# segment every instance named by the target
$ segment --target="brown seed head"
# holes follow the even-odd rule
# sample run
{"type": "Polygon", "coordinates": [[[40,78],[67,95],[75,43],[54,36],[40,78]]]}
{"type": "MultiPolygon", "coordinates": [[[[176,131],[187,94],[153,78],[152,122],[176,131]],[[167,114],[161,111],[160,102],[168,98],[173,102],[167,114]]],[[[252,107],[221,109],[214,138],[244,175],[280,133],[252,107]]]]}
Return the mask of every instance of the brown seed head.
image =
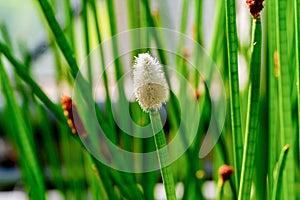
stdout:
{"type": "Polygon", "coordinates": [[[79,118],[77,110],[70,96],[66,95],[63,94],[61,97],[61,102],[64,113],[64,114],[67,118],[68,119],[67,122],[73,134],[80,133],[81,136],[86,136],[86,130],[85,130],[82,122],[79,118]],[[75,128],[74,115],[77,119],[78,117],[78,123],[76,123],[76,127],[75,128]]]}
{"type": "Polygon", "coordinates": [[[246,4],[247,4],[251,14],[252,15],[254,19],[256,19],[260,17],[260,13],[263,8],[264,8],[263,4],[263,0],[246,0],[246,4]]]}
{"type": "Polygon", "coordinates": [[[199,89],[195,90],[195,96],[196,100],[200,100],[199,99],[201,95],[199,90],[197,90],[199,89]]]}
{"type": "Polygon", "coordinates": [[[219,168],[220,181],[221,180],[223,182],[227,181],[229,178],[230,180],[230,178],[233,173],[233,168],[230,166],[225,164],[223,165],[219,168]]]}

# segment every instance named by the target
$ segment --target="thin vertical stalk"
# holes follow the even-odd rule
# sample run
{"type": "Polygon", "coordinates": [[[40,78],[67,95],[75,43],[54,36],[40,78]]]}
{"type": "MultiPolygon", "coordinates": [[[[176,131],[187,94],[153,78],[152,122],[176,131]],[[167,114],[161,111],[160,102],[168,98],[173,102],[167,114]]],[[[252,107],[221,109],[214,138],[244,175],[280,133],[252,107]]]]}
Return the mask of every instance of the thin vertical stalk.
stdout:
{"type": "MultiPolygon", "coordinates": [[[[278,122],[278,108],[277,87],[275,73],[275,68],[276,66],[274,61],[274,57],[276,49],[276,35],[275,12],[275,1],[267,1],[267,42],[268,46],[267,51],[268,55],[267,76],[268,83],[267,81],[268,95],[267,99],[268,103],[267,105],[268,107],[268,174],[269,180],[273,180],[273,170],[276,163],[277,155],[277,147],[276,142],[278,135],[277,136],[278,131],[276,129],[276,125],[278,122]]],[[[273,185],[273,181],[269,181],[269,191],[272,191],[273,185]]]]}
{"type": "Polygon", "coordinates": [[[45,108],[36,101],[35,100],[35,105],[38,109],[38,119],[40,119],[39,123],[40,125],[40,131],[43,132],[42,137],[42,143],[45,149],[45,153],[47,157],[47,164],[49,165],[49,169],[51,174],[52,181],[57,189],[58,189],[62,192],[64,192],[63,177],[60,164],[59,155],[57,148],[55,139],[53,135],[52,131],[54,131],[51,126],[52,124],[47,112],[46,112],[45,108]]]}
{"type": "Polygon", "coordinates": [[[117,138],[115,126],[112,112],[112,108],[110,95],[108,85],[108,79],[106,70],[105,61],[104,51],[102,45],[102,38],[101,34],[99,21],[98,18],[98,12],[97,3],[95,0],[91,0],[91,5],[93,13],[94,23],[96,30],[96,34],[99,46],[99,50],[101,62],[102,74],[104,85],[106,97],[105,102],[105,108],[107,115],[107,117],[111,127],[111,131],[112,133],[108,135],[109,139],[115,143],[116,145],[117,141],[117,138]]]}
{"type": "MultiPolygon", "coordinates": [[[[116,14],[115,10],[114,1],[112,0],[107,0],[106,3],[110,21],[110,26],[111,36],[113,36],[117,34],[117,29],[116,14]]],[[[121,64],[121,59],[119,58],[118,41],[117,39],[113,39],[112,41],[113,51],[113,55],[115,59],[115,69],[116,79],[117,81],[122,77],[123,73],[122,67],[121,64]]],[[[122,89],[118,92],[122,92],[123,88],[122,89]]],[[[121,86],[123,86],[122,83],[121,86]]]]}
{"type": "Polygon", "coordinates": [[[65,119],[61,111],[49,98],[42,90],[37,83],[33,80],[25,66],[21,64],[18,60],[16,60],[12,53],[6,45],[0,42],[0,51],[9,61],[14,67],[16,72],[22,79],[24,81],[30,86],[35,95],[37,95],[44,104],[56,115],[58,119],[64,121],[65,119]]]}
{"type": "Polygon", "coordinates": [[[74,25],[74,14],[72,5],[71,0],[64,0],[65,17],[66,27],[67,34],[69,38],[70,45],[74,52],[74,55],[76,55],[76,46],[75,42],[74,25]]]}
{"type": "MultiPolygon", "coordinates": [[[[123,75],[123,71],[122,64],[120,56],[119,51],[118,39],[116,37],[112,39],[112,50],[113,56],[115,60],[114,64],[115,68],[115,78],[118,83],[117,85],[119,96],[117,104],[119,116],[120,120],[119,121],[122,127],[129,126],[129,120],[124,114],[123,110],[127,100],[126,99],[124,88],[124,83],[122,79],[121,78],[123,75]]],[[[112,36],[116,35],[118,33],[117,29],[117,25],[115,8],[114,1],[112,0],[107,0],[106,3],[107,8],[109,16],[110,27],[111,35],[112,36]]],[[[131,151],[132,147],[132,142],[131,137],[127,134],[125,132],[121,131],[121,137],[123,141],[125,151],[126,150],[131,151]]]]}
{"type": "MultiPolygon", "coordinates": [[[[280,154],[280,155],[277,166],[276,174],[274,178],[274,186],[272,192],[272,197],[271,195],[272,200],[277,200],[281,199],[282,183],[282,179],[283,171],[285,167],[286,160],[289,148],[289,145],[285,145],[282,150],[280,154]]],[[[273,181],[272,179],[271,181],[273,181]]]]}
{"type": "MultiPolygon", "coordinates": [[[[76,79],[77,75],[81,77],[81,83],[79,86],[81,87],[81,91],[85,92],[89,91],[87,87],[88,86],[86,82],[82,78],[75,58],[71,48],[58,22],[55,17],[54,12],[51,6],[48,1],[49,0],[39,0],[39,3],[42,9],[44,15],[55,37],[54,37],[68,64],[70,68],[71,72],[73,78],[76,79]]],[[[110,124],[104,123],[107,121],[106,120],[98,105],[95,104],[96,114],[100,122],[102,122],[101,126],[103,129],[105,133],[109,133],[111,129],[110,128],[110,124]]],[[[31,86],[35,86],[36,82],[32,81],[30,82],[29,82],[31,86]]],[[[1,42],[0,45],[0,51],[2,50],[1,47],[1,42]]],[[[61,115],[57,113],[56,113],[59,117],[61,115]]],[[[20,74],[22,75],[27,78],[24,74],[20,74]]],[[[43,100],[48,100],[44,98],[45,99],[40,99],[43,100]]],[[[17,67],[18,65],[14,66],[17,67]]],[[[43,103],[48,102],[46,101],[43,103]]],[[[4,55],[6,51],[5,50],[4,55]]]]}
{"type": "Polygon", "coordinates": [[[58,22],[55,17],[54,12],[51,6],[47,0],[40,0],[38,1],[42,9],[48,23],[54,35],[57,42],[57,43],[66,59],[67,63],[68,63],[71,70],[72,76],[75,78],[77,75],[79,69],[76,60],[74,56],[73,51],[70,46],[58,22]]]}
{"type": "MultiPolygon", "coordinates": [[[[200,50],[198,46],[198,45],[202,45],[203,41],[202,35],[202,18],[203,4],[203,0],[196,0],[195,3],[195,15],[196,13],[195,20],[195,39],[198,44],[195,47],[195,65],[198,66],[201,59],[201,53],[199,52],[200,50]]],[[[195,69],[194,80],[194,87],[197,88],[198,88],[199,82],[199,78],[200,76],[198,71],[196,70],[195,69]]]]}
{"type": "Polygon", "coordinates": [[[248,101],[248,105],[246,126],[245,141],[242,168],[241,178],[238,199],[241,200],[245,200],[250,199],[250,193],[252,184],[252,180],[254,165],[255,148],[256,140],[256,136],[258,131],[259,105],[260,78],[261,62],[261,56],[262,34],[261,23],[260,18],[252,20],[252,31],[251,52],[252,52],[250,68],[250,79],[248,101]]]}
{"type": "Polygon", "coordinates": [[[158,158],[161,168],[161,172],[164,185],[166,193],[167,200],[176,200],[176,196],[174,182],[170,166],[168,166],[168,163],[170,163],[169,159],[169,155],[164,131],[163,130],[159,113],[157,110],[153,110],[151,111],[150,112],[150,118],[154,136],[155,143],[156,145],[156,149],[158,153],[158,158]]]}
{"type": "Polygon", "coordinates": [[[240,178],[243,150],[242,127],[241,126],[240,101],[239,91],[238,68],[238,42],[236,26],[236,17],[235,4],[235,0],[225,0],[226,18],[226,24],[227,46],[228,56],[229,78],[230,100],[231,115],[232,137],[233,142],[234,164],[235,173],[236,188],[239,188],[239,182],[240,178]]]}
{"type": "Polygon", "coordinates": [[[209,54],[214,62],[217,62],[218,58],[219,60],[221,56],[219,54],[220,50],[222,47],[222,43],[225,37],[224,24],[225,26],[225,9],[222,1],[220,0],[219,0],[215,3],[217,3],[216,19],[215,21],[213,37],[212,42],[210,48],[209,54]]]}
{"type": "Polygon", "coordinates": [[[300,38],[300,25],[299,27],[300,19],[300,0],[294,0],[294,4],[295,20],[295,54],[296,66],[296,70],[297,92],[297,96],[298,114],[298,155],[299,156],[298,160],[300,160],[300,44],[299,46],[300,38]]]}
{"type": "Polygon", "coordinates": [[[24,120],[16,98],[12,91],[14,91],[7,74],[5,70],[1,60],[0,61],[0,76],[3,93],[5,97],[8,108],[12,114],[10,115],[12,121],[15,125],[14,131],[18,134],[15,134],[15,138],[17,145],[19,155],[24,162],[23,163],[25,168],[28,173],[26,178],[32,181],[28,182],[30,196],[34,199],[45,199],[45,186],[42,172],[38,163],[36,153],[35,155],[30,137],[31,133],[30,133],[26,124],[24,120]]]}
{"type": "Polygon", "coordinates": [[[87,183],[90,189],[90,193],[93,200],[109,199],[108,198],[110,197],[108,197],[106,192],[103,187],[103,183],[100,178],[99,173],[97,170],[97,169],[92,161],[90,154],[86,153],[88,152],[83,152],[84,158],[84,164],[86,177],[87,183]]]}
{"type": "Polygon", "coordinates": [[[217,193],[216,200],[222,200],[223,199],[224,187],[224,182],[219,180],[217,184],[217,193]]]}
{"type": "Polygon", "coordinates": [[[287,1],[283,0],[278,0],[275,2],[276,10],[276,32],[277,36],[276,40],[278,51],[278,57],[279,75],[278,79],[279,83],[279,106],[280,126],[280,130],[282,141],[282,145],[289,144],[290,146],[290,151],[291,151],[287,157],[286,164],[283,174],[284,182],[283,186],[283,190],[284,198],[294,200],[295,198],[295,188],[294,184],[295,180],[295,161],[294,157],[295,143],[295,135],[293,132],[292,116],[291,95],[291,79],[289,69],[288,47],[287,34],[287,26],[286,15],[287,1]]]}
{"type": "Polygon", "coordinates": [[[91,60],[89,56],[90,50],[90,45],[89,32],[88,15],[88,1],[86,0],[82,0],[83,11],[83,15],[82,16],[83,20],[84,34],[85,54],[87,61],[87,78],[89,82],[91,87],[92,87],[93,83],[92,71],[91,60]]]}

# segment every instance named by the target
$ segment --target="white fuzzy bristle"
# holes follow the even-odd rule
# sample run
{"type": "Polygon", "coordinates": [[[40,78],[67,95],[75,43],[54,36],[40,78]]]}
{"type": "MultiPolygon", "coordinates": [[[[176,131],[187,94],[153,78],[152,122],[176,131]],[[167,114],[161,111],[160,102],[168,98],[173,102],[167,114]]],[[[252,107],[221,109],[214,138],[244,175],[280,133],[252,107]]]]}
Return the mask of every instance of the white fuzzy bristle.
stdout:
{"type": "Polygon", "coordinates": [[[165,78],[164,73],[160,64],[157,60],[147,53],[143,53],[135,57],[135,63],[133,67],[133,78],[134,90],[135,96],[139,104],[143,110],[147,112],[151,109],[159,109],[165,101],[166,102],[169,94],[169,90],[168,85],[165,78]]]}

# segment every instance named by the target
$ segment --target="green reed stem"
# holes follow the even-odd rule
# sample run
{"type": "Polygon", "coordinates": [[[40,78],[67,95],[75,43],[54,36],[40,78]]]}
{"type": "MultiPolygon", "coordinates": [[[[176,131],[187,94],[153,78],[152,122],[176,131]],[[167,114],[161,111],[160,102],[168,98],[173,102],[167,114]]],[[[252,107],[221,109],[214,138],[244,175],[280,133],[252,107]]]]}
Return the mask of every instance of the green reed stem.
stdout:
{"type": "MultiPolygon", "coordinates": [[[[289,149],[289,145],[285,145],[282,150],[280,154],[280,155],[277,166],[276,174],[274,178],[274,182],[274,186],[272,192],[272,200],[277,200],[281,199],[282,184],[283,170],[284,170],[287,157],[287,156],[289,149]]],[[[273,180],[269,180],[272,181],[273,181],[273,180]]]]}
{"type": "Polygon", "coordinates": [[[0,61],[0,76],[2,88],[3,93],[6,100],[7,106],[11,113],[11,120],[15,123],[14,130],[16,133],[14,138],[17,144],[18,151],[20,159],[24,160],[23,164],[26,165],[25,167],[28,174],[26,174],[28,179],[32,181],[28,183],[29,188],[29,193],[32,199],[45,199],[45,186],[43,178],[43,174],[38,163],[34,148],[31,141],[30,136],[33,133],[30,133],[28,128],[25,122],[16,98],[14,94],[14,90],[11,84],[7,74],[5,70],[1,60],[0,61]]]}
{"type": "Polygon", "coordinates": [[[0,42],[0,51],[9,61],[14,67],[16,72],[22,79],[24,81],[30,86],[35,95],[37,95],[42,102],[56,115],[59,120],[64,121],[65,121],[65,119],[62,113],[62,110],[54,104],[42,90],[39,86],[33,79],[30,75],[28,69],[27,71],[26,66],[22,65],[19,61],[18,62],[12,54],[8,47],[4,44],[0,42]]]}
{"type": "Polygon", "coordinates": [[[235,0],[225,0],[226,18],[226,24],[227,46],[228,55],[229,77],[230,103],[231,113],[232,138],[233,142],[234,164],[235,174],[236,188],[239,188],[239,183],[241,171],[243,148],[242,129],[241,125],[240,102],[239,90],[238,69],[238,42],[236,26],[236,13],[235,0]]]}
{"type": "Polygon", "coordinates": [[[59,159],[59,154],[57,148],[57,144],[53,135],[54,130],[52,129],[51,124],[52,126],[51,121],[49,116],[45,108],[36,101],[35,100],[35,104],[38,109],[38,113],[40,121],[39,122],[40,126],[39,130],[43,133],[41,137],[43,141],[42,142],[45,149],[45,153],[47,157],[47,164],[49,165],[49,169],[51,174],[51,180],[56,188],[60,190],[62,192],[64,192],[63,177],[61,167],[60,165],[61,163],[59,159]]]}
{"type": "Polygon", "coordinates": [[[210,48],[209,54],[214,62],[218,63],[218,60],[221,60],[220,52],[220,48],[221,49],[226,47],[222,47],[224,43],[225,39],[226,41],[225,34],[226,34],[224,29],[225,23],[225,12],[224,3],[221,1],[217,1],[216,19],[215,20],[214,31],[212,41],[210,48]]]}
{"type": "Polygon", "coordinates": [[[72,76],[75,78],[77,75],[79,69],[74,56],[73,51],[70,46],[58,22],[55,17],[54,12],[51,6],[47,0],[40,0],[38,1],[42,9],[48,23],[54,35],[58,45],[60,48],[71,70],[72,76]]]}
{"type": "Polygon", "coordinates": [[[87,64],[87,78],[92,88],[93,83],[92,68],[91,63],[91,59],[89,55],[90,51],[90,41],[89,36],[90,34],[88,20],[89,22],[88,15],[88,0],[82,0],[83,10],[83,16],[82,14],[83,19],[84,35],[85,53],[87,64]]]}
{"type": "MultiPolygon", "coordinates": [[[[118,40],[116,37],[112,39],[112,52],[114,60],[115,72],[115,78],[118,83],[117,86],[119,94],[118,103],[117,102],[118,108],[119,118],[123,120],[119,120],[121,126],[123,127],[127,126],[128,127],[130,123],[129,120],[124,114],[123,110],[127,104],[126,105],[127,100],[125,95],[124,86],[124,81],[121,79],[124,73],[123,71],[121,58],[120,57],[118,40]]],[[[117,34],[118,34],[116,16],[115,6],[114,3],[116,1],[107,0],[106,2],[109,18],[111,35],[112,37],[117,34]]],[[[126,133],[121,130],[121,135],[125,150],[131,151],[132,145],[132,140],[130,136],[126,133]]]]}
{"type": "MultiPolygon", "coordinates": [[[[110,0],[107,0],[106,3],[109,16],[111,36],[118,34],[117,27],[116,14],[115,10],[114,1],[110,0]]],[[[113,55],[115,59],[115,69],[116,79],[117,81],[122,77],[123,73],[120,56],[118,48],[118,41],[115,37],[112,41],[113,51],[113,55]]],[[[123,86],[122,84],[121,86],[123,86]]],[[[120,90],[119,92],[121,92],[120,90]]],[[[123,91],[123,88],[122,89],[123,91]]]]}
{"type": "Polygon", "coordinates": [[[295,49],[296,71],[297,91],[297,95],[298,113],[298,148],[299,146],[298,152],[298,156],[299,156],[298,160],[300,160],[300,44],[299,46],[300,38],[300,25],[299,27],[300,19],[300,0],[294,0],[294,4],[295,20],[295,49]]]}
{"type": "MultiPolygon", "coordinates": [[[[71,72],[72,76],[75,80],[78,75],[80,77],[78,81],[80,82],[81,91],[89,91],[87,83],[83,80],[79,71],[77,63],[71,48],[67,41],[67,40],[58,22],[55,17],[53,10],[51,6],[47,0],[39,0],[39,3],[42,9],[48,23],[55,37],[55,39],[66,60],[69,65],[71,72]]],[[[104,116],[97,105],[95,103],[96,113],[97,117],[100,122],[102,122],[101,126],[103,129],[104,133],[109,133],[111,129],[110,130],[110,125],[107,124],[104,116]]],[[[59,117],[60,114],[57,113],[59,117]]],[[[1,51],[1,47],[0,45],[0,49],[1,51]]]]}
{"type": "Polygon", "coordinates": [[[286,165],[283,174],[284,182],[283,186],[283,190],[284,198],[294,200],[295,198],[295,188],[294,184],[295,180],[295,161],[294,157],[295,145],[295,135],[293,131],[292,115],[291,94],[291,86],[290,67],[290,63],[288,54],[287,27],[287,14],[287,1],[281,0],[275,1],[276,25],[276,32],[277,36],[276,40],[278,51],[278,55],[279,75],[278,79],[279,83],[279,109],[280,123],[281,143],[282,145],[289,144],[291,153],[287,156],[286,165]]]}
{"type": "Polygon", "coordinates": [[[223,198],[224,188],[224,184],[225,182],[220,180],[220,178],[217,184],[217,193],[216,200],[222,200],[223,198]]]}
{"type": "MultiPolygon", "coordinates": [[[[266,6],[267,10],[267,42],[268,46],[267,50],[268,56],[267,80],[268,96],[268,150],[268,174],[269,180],[273,180],[273,170],[276,164],[278,151],[277,150],[277,142],[278,133],[277,129],[276,124],[278,124],[278,110],[277,83],[275,75],[275,67],[274,57],[276,49],[276,28],[275,19],[275,1],[268,1],[266,6]]],[[[273,185],[273,181],[269,181],[269,191],[272,191],[273,185]]]]}
{"type": "Polygon", "coordinates": [[[243,160],[242,165],[242,169],[238,200],[245,200],[250,199],[250,194],[251,190],[254,165],[256,137],[258,130],[259,108],[260,79],[261,61],[262,32],[260,18],[252,20],[252,31],[251,52],[252,52],[250,68],[250,79],[249,88],[247,117],[246,126],[245,140],[243,160]]]}
{"type": "Polygon", "coordinates": [[[156,151],[157,149],[159,163],[161,167],[161,173],[166,193],[167,200],[176,200],[176,196],[174,182],[170,166],[167,165],[170,163],[165,134],[162,127],[160,115],[158,111],[156,110],[151,110],[149,114],[153,131],[155,143],[156,145],[156,151]]]}
{"type": "Polygon", "coordinates": [[[74,17],[73,8],[71,2],[71,0],[64,0],[65,18],[66,26],[66,30],[71,47],[73,50],[75,56],[76,54],[76,46],[75,42],[74,25],[74,17]]]}
{"type": "Polygon", "coordinates": [[[117,143],[117,139],[116,130],[113,117],[112,110],[111,100],[109,90],[108,83],[108,79],[106,70],[105,61],[104,51],[102,45],[102,39],[98,17],[98,8],[97,3],[95,0],[91,0],[91,4],[93,15],[94,21],[94,25],[96,29],[96,34],[99,46],[100,59],[102,71],[102,74],[104,85],[106,97],[105,102],[105,108],[107,115],[107,117],[111,127],[111,130],[112,134],[109,134],[109,138],[116,144],[117,143]]]}
{"type": "MultiPolygon", "coordinates": [[[[195,39],[198,44],[195,47],[195,64],[197,67],[200,63],[201,57],[201,53],[198,51],[200,50],[198,46],[203,44],[202,29],[202,16],[203,4],[203,0],[195,0],[195,15],[196,13],[195,20],[195,39]]],[[[197,88],[198,88],[200,75],[199,76],[199,72],[196,70],[195,69],[194,80],[194,87],[197,88]]]]}

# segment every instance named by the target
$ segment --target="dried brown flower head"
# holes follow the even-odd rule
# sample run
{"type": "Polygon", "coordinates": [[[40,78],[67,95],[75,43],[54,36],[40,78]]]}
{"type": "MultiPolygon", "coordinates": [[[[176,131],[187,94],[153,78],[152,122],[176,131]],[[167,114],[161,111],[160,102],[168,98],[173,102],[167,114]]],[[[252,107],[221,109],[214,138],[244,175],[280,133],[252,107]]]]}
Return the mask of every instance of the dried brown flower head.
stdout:
{"type": "Polygon", "coordinates": [[[264,8],[263,3],[264,0],[246,0],[246,4],[247,4],[251,14],[253,17],[255,19],[260,17],[260,13],[263,8],[264,8]]]}
{"type": "Polygon", "coordinates": [[[223,182],[227,181],[229,178],[230,180],[230,178],[233,173],[233,168],[230,166],[225,164],[223,165],[219,168],[220,181],[221,180],[223,182]]]}
{"type": "Polygon", "coordinates": [[[85,130],[82,122],[78,116],[78,113],[76,108],[70,96],[66,95],[62,95],[61,98],[61,102],[64,113],[64,114],[67,118],[68,119],[67,122],[73,134],[79,133],[82,136],[86,136],[86,130],[85,130]],[[76,120],[76,126],[75,128],[74,116],[79,120],[76,120]]]}

